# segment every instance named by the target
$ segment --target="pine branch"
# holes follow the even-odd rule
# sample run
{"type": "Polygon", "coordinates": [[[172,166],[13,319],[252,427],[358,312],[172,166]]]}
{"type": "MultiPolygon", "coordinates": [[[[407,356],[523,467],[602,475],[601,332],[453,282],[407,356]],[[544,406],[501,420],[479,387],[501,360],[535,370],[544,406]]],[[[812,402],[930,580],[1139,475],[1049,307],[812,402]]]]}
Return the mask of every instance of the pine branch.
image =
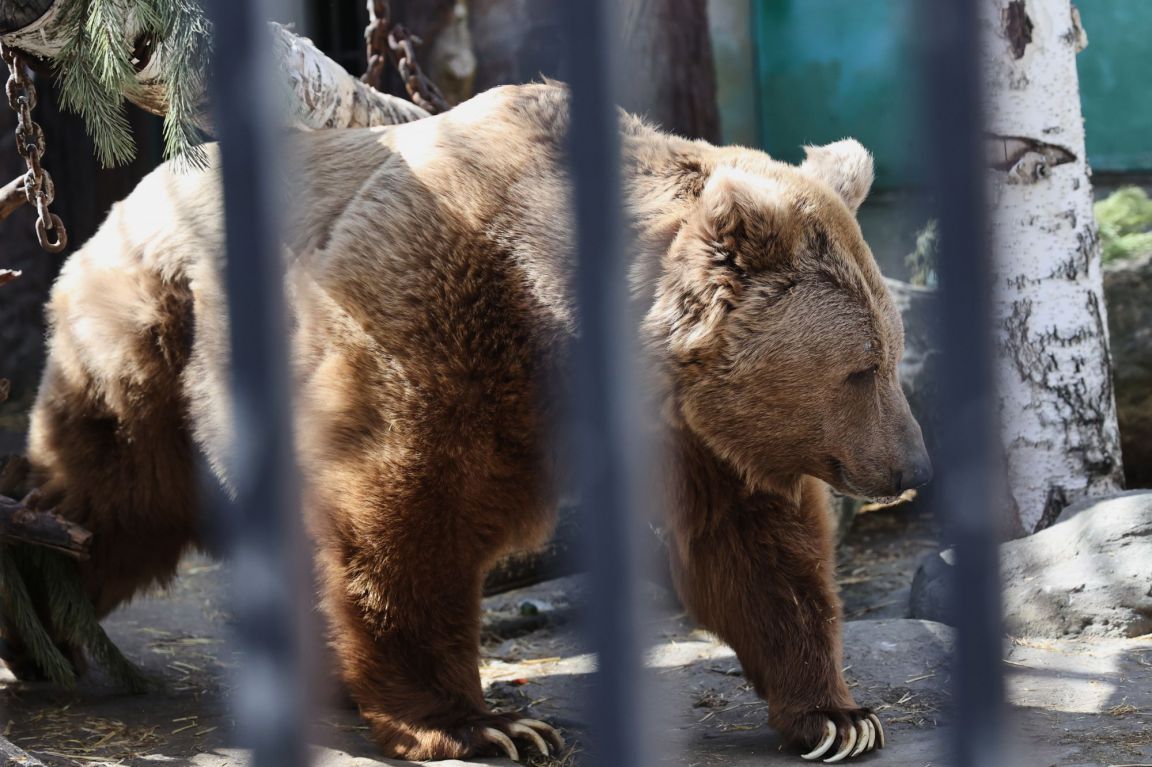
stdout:
{"type": "Polygon", "coordinates": [[[75,684],[76,678],[74,669],[44,628],[15,557],[16,548],[2,545],[0,552],[0,597],[3,607],[4,622],[9,630],[13,629],[41,672],[58,685],[69,687],[75,684]]]}
{"type": "MultiPolygon", "coordinates": [[[[165,156],[201,166],[205,158],[199,146],[210,130],[204,79],[211,53],[211,28],[197,0],[56,0],[37,21],[0,37],[5,45],[52,62],[60,82],[63,104],[83,117],[100,159],[106,165],[128,162],[136,152],[124,110],[124,98],[164,118],[165,156]]],[[[282,73],[287,114],[292,124],[311,129],[391,125],[424,118],[429,114],[412,103],[374,90],[324,55],[309,41],[275,24],[268,24],[278,71],[282,73]]]]}

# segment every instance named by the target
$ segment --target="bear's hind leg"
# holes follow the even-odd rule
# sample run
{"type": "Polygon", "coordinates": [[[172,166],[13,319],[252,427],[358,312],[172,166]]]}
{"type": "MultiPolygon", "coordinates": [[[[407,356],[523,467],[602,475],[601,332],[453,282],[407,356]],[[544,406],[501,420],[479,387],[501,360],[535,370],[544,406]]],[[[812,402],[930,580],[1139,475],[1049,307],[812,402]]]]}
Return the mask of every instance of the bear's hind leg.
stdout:
{"type": "Polygon", "coordinates": [[[42,508],[56,507],[62,516],[92,532],[90,557],[79,565],[82,580],[101,618],[139,592],[171,581],[183,553],[200,545],[200,517],[196,499],[196,455],[188,426],[188,411],[181,375],[191,350],[192,296],[184,282],[166,282],[147,272],[110,273],[91,267],[79,253],[55,288],[50,309],[52,328],[46,365],[31,416],[28,457],[33,471],[28,483],[43,490],[42,508]]]}

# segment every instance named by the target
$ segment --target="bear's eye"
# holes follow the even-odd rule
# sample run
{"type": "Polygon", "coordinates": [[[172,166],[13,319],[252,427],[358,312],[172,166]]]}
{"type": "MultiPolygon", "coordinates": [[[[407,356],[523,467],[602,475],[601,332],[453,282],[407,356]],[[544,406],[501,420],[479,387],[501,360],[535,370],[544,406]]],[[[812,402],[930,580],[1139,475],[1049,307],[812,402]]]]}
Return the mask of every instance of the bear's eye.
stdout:
{"type": "Polygon", "coordinates": [[[846,382],[856,384],[866,383],[872,381],[878,371],[878,365],[873,365],[869,367],[852,373],[847,376],[846,382]]]}

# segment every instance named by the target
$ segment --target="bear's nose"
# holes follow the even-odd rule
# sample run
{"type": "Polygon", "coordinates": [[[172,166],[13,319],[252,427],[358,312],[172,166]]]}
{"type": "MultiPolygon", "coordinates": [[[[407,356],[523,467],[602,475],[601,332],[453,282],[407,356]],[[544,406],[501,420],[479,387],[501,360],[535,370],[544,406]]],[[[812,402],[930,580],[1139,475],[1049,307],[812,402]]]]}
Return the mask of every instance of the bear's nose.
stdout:
{"type": "Polygon", "coordinates": [[[926,454],[913,460],[893,472],[892,483],[897,493],[901,493],[906,490],[920,487],[926,484],[931,480],[933,473],[930,458],[926,454]]]}

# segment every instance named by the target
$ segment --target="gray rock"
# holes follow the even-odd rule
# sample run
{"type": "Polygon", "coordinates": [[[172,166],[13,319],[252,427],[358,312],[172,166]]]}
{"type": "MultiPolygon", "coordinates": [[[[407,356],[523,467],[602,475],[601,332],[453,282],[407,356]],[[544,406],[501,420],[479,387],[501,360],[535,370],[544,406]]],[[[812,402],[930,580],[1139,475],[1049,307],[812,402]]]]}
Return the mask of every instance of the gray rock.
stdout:
{"type": "Polygon", "coordinates": [[[1113,363],[1115,389],[1126,480],[1128,487],[1152,487],[1152,300],[1152,253],[1142,257],[1113,262],[1105,266],[1104,286],[1113,363]]]}
{"type": "Polygon", "coordinates": [[[909,613],[910,617],[936,621],[952,625],[950,596],[952,585],[953,552],[949,550],[934,552],[926,556],[920,563],[914,575],[909,602],[909,613]]]}
{"type": "MultiPolygon", "coordinates": [[[[1081,503],[1067,509],[1055,525],[1035,535],[1001,545],[1001,566],[1006,628],[1015,636],[1066,637],[1135,637],[1152,632],[1152,491],[1137,491],[1081,503]]],[[[921,565],[914,578],[910,608],[913,617],[951,623],[948,596],[953,571],[950,551],[929,556],[921,565]]]]}
{"type": "Polygon", "coordinates": [[[885,279],[897,309],[901,315],[905,331],[905,351],[900,363],[899,371],[902,385],[912,410],[922,426],[929,449],[933,447],[935,427],[933,420],[938,378],[935,371],[939,354],[934,345],[936,334],[935,324],[937,316],[937,291],[933,288],[917,286],[891,279],[885,279]]]}
{"type": "MultiPolygon", "coordinates": [[[[1103,280],[1113,366],[1115,392],[1127,487],[1152,487],[1152,300],[1152,253],[1138,258],[1116,261],[1105,265],[1103,280]]],[[[936,315],[936,290],[889,279],[887,283],[903,319],[906,336],[906,351],[900,369],[901,379],[913,411],[921,422],[931,450],[934,428],[931,404],[937,392],[933,373],[937,352],[933,345],[933,322],[936,315]]]]}

